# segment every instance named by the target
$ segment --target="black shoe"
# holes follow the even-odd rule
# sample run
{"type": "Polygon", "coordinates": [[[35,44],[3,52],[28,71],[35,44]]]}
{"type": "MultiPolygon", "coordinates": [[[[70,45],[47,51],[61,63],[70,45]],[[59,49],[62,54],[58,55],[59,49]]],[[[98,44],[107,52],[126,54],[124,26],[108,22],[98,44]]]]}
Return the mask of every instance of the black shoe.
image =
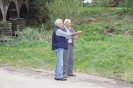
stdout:
{"type": "Polygon", "coordinates": [[[75,74],[71,73],[66,75],[70,76],[77,76],[75,74]]]}
{"type": "Polygon", "coordinates": [[[66,81],[68,79],[62,78],[54,78],[55,80],[66,81]]]}

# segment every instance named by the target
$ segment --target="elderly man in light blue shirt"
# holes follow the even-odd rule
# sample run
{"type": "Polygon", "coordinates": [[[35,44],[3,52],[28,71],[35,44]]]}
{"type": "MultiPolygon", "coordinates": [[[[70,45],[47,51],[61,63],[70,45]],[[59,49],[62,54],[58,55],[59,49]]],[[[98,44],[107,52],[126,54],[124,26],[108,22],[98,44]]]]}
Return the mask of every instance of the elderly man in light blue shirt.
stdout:
{"type": "MultiPolygon", "coordinates": [[[[63,77],[67,78],[65,77],[69,76],[75,76],[77,75],[73,74],[73,62],[74,64],[73,56],[73,52],[74,42],[73,38],[77,38],[78,36],[79,35],[75,36],[72,38],[66,39],[68,44],[68,49],[66,50],[64,50],[63,59],[63,77]]],[[[74,33],[74,31],[71,27],[71,20],[69,19],[65,19],[64,21],[64,25],[63,29],[66,33],[70,35],[74,33]]]]}

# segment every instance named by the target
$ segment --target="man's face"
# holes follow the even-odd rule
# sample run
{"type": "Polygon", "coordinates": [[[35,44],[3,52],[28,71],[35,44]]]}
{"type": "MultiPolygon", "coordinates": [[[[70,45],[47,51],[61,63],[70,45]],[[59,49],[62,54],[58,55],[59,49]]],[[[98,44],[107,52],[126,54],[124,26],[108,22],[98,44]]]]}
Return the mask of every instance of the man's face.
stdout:
{"type": "Polygon", "coordinates": [[[69,21],[64,25],[68,28],[70,28],[72,24],[71,25],[71,21],[69,21]]]}
{"type": "Polygon", "coordinates": [[[63,23],[61,19],[59,23],[58,22],[58,27],[62,29],[63,27],[63,23]]]}

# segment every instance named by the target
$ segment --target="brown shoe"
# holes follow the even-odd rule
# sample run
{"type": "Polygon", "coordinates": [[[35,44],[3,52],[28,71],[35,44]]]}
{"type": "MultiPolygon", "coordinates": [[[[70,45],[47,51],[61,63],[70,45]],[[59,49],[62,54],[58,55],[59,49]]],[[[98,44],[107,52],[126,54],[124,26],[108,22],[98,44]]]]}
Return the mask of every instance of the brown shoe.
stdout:
{"type": "Polygon", "coordinates": [[[72,73],[70,73],[66,75],[70,76],[76,76],[76,75],[72,73]]]}

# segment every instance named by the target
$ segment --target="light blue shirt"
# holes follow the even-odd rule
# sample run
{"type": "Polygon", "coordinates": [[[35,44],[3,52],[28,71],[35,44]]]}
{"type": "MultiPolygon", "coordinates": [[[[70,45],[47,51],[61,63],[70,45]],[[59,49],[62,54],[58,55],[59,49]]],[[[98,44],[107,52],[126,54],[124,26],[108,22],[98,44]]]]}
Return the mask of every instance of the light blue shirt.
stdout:
{"type": "Polygon", "coordinates": [[[65,32],[62,30],[60,29],[56,31],[56,35],[58,36],[62,36],[66,38],[67,39],[71,39],[73,37],[71,36],[72,34],[65,32]]]}

